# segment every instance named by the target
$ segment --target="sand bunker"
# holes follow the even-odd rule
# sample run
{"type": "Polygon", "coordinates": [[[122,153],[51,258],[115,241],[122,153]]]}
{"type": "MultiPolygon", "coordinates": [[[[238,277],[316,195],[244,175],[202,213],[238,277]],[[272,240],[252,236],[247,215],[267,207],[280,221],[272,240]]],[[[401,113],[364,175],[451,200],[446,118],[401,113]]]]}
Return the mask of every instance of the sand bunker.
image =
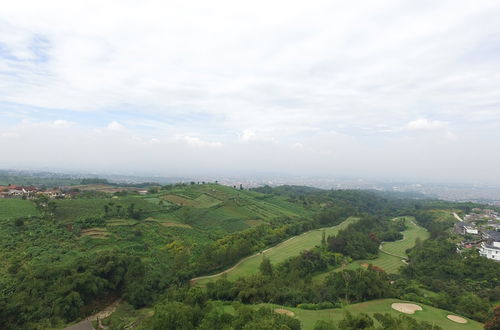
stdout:
{"type": "Polygon", "coordinates": [[[421,311],[422,309],[419,305],[408,303],[394,303],[390,306],[394,309],[401,312],[408,314],[413,314],[417,311],[421,311]]]}
{"type": "Polygon", "coordinates": [[[288,316],[293,317],[295,315],[294,312],[284,309],[275,309],[274,311],[279,314],[286,314],[288,316]]]}
{"type": "Polygon", "coordinates": [[[447,315],[447,318],[452,321],[463,324],[467,323],[467,320],[464,318],[459,316],[453,315],[447,315]]]}

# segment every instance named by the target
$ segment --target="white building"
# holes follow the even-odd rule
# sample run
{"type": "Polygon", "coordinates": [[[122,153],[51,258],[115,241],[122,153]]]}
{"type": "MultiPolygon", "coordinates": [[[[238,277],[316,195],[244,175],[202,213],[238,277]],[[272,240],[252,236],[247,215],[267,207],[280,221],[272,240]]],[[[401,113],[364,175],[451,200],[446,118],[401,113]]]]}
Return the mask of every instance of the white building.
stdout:
{"type": "Polygon", "coordinates": [[[465,227],[464,225],[464,230],[466,234],[475,234],[477,235],[479,233],[477,228],[473,226],[470,226],[466,225],[465,227]]]}
{"type": "Polygon", "coordinates": [[[500,232],[494,231],[488,231],[483,234],[485,239],[485,241],[481,245],[479,249],[479,255],[483,256],[493,260],[500,261],[500,232]]]}

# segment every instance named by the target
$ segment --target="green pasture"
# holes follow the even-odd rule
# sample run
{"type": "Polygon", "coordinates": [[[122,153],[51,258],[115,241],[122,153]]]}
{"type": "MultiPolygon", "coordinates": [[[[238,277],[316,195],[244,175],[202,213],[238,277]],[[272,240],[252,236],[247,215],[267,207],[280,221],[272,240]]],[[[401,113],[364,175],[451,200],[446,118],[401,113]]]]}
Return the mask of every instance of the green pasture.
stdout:
{"type": "MultiPolygon", "coordinates": [[[[297,308],[271,304],[263,304],[255,305],[256,307],[263,306],[270,307],[274,309],[279,308],[292,311],[295,315],[295,317],[299,319],[304,330],[313,329],[316,322],[320,320],[331,321],[337,322],[344,318],[345,310],[354,314],[361,313],[365,313],[371,316],[376,313],[388,313],[394,316],[403,315],[407,315],[414,318],[419,321],[425,321],[439,326],[446,330],[479,330],[484,328],[481,323],[465,318],[469,321],[465,324],[460,324],[447,319],[447,315],[456,315],[448,311],[418,303],[417,304],[422,307],[423,311],[418,311],[412,315],[404,314],[391,308],[392,303],[404,303],[405,301],[394,299],[380,299],[356,304],[348,305],[340,309],[310,310],[305,310],[297,308]]],[[[232,306],[226,306],[225,309],[230,313],[232,309],[232,306]]]]}
{"type": "MultiPolygon", "coordinates": [[[[260,264],[264,255],[270,259],[271,263],[276,264],[284,261],[289,258],[300,254],[301,251],[310,249],[320,244],[323,231],[324,231],[326,235],[334,235],[340,230],[345,228],[350,224],[357,220],[357,218],[351,217],[340,224],[332,227],[314,230],[309,231],[300,235],[291,238],[265,251],[247,258],[236,267],[226,273],[229,280],[233,280],[244,276],[258,273],[260,264]]],[[[197,281],[198,284],[203,284],[212,281],[217,280],[221,275],[210,277],[206,277],[197,281]]]]}
{"type": "Polygon", "coordinates": [[[25,217],[38,215],[39,213],[38,211],[32,202],[28,200],[16,199],[12,199],[2,198],[0,201],[0,219],[13,219],[21,217],[25,217]]]}

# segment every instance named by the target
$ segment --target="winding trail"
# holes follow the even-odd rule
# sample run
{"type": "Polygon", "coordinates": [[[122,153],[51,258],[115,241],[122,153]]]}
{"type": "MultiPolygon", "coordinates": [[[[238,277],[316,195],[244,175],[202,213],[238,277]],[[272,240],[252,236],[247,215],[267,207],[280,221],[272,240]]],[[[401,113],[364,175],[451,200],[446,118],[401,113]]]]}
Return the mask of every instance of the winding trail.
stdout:
{"type": "Polygon", "coordinates": [[[453,212],[453,216],[458,220],[462,222],[465,221],[461,218],[460,217],[456,212],[453,212]]]}

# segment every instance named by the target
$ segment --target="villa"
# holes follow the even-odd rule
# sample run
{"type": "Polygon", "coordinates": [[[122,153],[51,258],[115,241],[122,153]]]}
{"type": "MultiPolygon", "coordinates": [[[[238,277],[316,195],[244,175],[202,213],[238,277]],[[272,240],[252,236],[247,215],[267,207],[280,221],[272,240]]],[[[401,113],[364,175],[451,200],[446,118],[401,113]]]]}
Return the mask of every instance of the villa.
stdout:
{"type": "Polygon", "coordinates": [[[496,261],[500,261],[500,232],[496,231],[488,231],[483,233],[484,240],[481,244],[479,251],[480,255],[496,261]]]}

